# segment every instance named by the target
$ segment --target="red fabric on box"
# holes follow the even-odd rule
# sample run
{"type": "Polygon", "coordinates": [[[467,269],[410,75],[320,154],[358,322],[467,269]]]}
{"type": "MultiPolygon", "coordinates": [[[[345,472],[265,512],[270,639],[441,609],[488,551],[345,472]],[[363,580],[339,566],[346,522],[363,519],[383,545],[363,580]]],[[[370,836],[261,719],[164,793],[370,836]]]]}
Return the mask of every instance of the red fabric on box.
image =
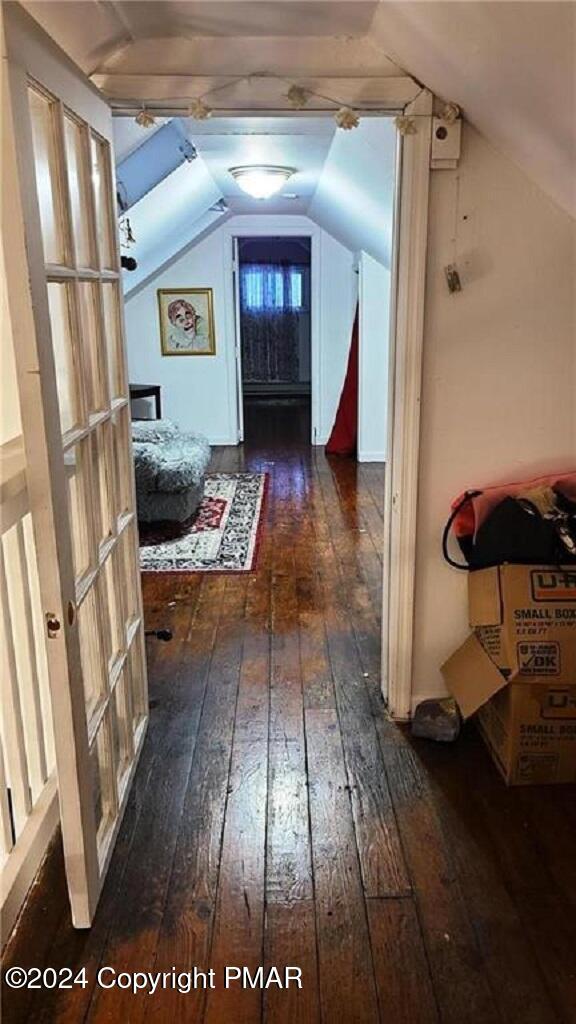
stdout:
{"type": "Polygon", "coordinates": [[[346,375],[333,428],[325,450],[327,454],[346,456],[355,456],[357,448],[358,390],[358,309],[356,311],[352,332],[351,342],[346,375]]]}
{"type": "Polygon", "coordinates": [[[538,487],[550,487],[562,494],[571,501],[576,501],[576,471],[567,473],[544,476],[524,481],[494,486],[483,489],[479,495],[472,497],[465,501],[466,493],[462,494],[452,502],[452,509],[456,508],[460,503],[464,502],[453,523],[454,534],[458,537],[469,536],[475,536],[479,527],[499,503],[507,497],[512,497],[538,487]]]}

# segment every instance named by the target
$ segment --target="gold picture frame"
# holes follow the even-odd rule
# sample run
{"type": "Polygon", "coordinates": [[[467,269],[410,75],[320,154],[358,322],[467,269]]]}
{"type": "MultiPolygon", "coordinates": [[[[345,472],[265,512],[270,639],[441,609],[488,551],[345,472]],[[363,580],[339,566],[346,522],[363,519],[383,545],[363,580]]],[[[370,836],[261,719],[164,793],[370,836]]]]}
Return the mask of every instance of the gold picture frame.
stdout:
{"type": "Polygon", "coordinates": [[[194,356],[215,355],[216,351],[212,288],[165,288],[157,290],[161,346],[162,354],[166,356],[194,356]]]}

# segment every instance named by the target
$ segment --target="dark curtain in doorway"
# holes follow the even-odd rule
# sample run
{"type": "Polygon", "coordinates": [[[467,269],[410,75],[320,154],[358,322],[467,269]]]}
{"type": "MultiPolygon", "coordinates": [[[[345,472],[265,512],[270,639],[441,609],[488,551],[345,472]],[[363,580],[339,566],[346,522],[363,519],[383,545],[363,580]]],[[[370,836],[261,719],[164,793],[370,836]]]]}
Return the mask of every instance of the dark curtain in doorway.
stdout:
{"type": "Polygon", "coordinates": [[[308,268],[289,264],[265,264],[243,263],[240,270],[240,297],[242,324],[243,377],[245,382],[297,383],[299,376],[300,316],[305,307],[305,279],[308,268]]]}

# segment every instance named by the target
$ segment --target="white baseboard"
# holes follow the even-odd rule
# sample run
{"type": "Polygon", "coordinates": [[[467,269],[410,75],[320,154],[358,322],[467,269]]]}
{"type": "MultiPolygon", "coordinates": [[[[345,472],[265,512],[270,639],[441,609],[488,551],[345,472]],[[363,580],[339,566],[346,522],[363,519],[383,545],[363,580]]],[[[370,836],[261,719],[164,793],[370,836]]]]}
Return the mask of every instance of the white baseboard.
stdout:
{"type": "Polygon", "coordinates": [[[365,462],[384,463],[386,460],[386,453],[383,451],[359,451],[357,457],[359,462],[365,462]]]}

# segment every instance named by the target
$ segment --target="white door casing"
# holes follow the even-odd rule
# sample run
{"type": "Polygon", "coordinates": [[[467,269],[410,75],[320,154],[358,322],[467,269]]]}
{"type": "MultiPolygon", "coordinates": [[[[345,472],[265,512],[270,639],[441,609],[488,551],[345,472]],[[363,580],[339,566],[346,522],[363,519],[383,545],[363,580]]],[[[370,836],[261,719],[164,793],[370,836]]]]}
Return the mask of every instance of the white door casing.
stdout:
{"type": "Polygon", "coordinates": [[[413,115],[416,133],[403,136],[398,158],[392,298],[392,319],[388,407],[389,429],[389,458],[386,473],[384,520],[384,559],[381,686],[383,695],[394,718],[408,720],[411,712],[417,505],[420,437],[420,414],[427,242],[428,236],[428,206],[433,96],[428,90],[422,90],[405,113],[413,115]]]}
{"type": "Polygon", "coordinates": [[[237,436],[239,444],[244,441],[244,423],[243,390],[241,307],[240,302],[240,272],[238,238],[232,237],[232,244],[233,249],[232,262],[233,288],[235,363],[236,369],[237,426],[237,436]]]}

